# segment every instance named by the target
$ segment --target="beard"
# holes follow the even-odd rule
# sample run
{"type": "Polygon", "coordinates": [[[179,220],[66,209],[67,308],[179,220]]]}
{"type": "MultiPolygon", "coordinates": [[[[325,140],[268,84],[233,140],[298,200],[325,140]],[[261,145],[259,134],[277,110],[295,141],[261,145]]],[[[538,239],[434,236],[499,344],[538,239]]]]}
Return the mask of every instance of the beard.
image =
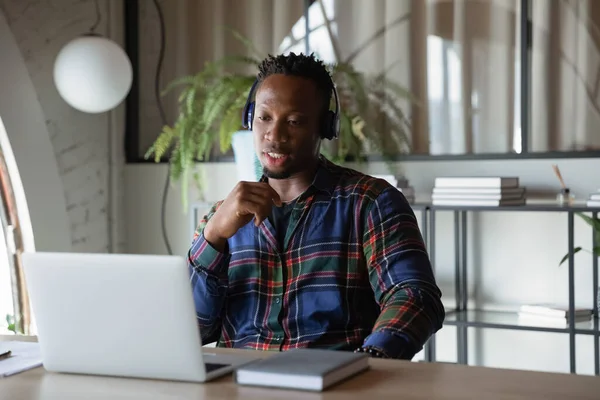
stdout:
{"type": "Polygon", "coordinates": [[[272,171],[267,168],[268,167],[263,167],[263,173],[267,178],[274,179],[278,180],[287,179],[292,175],[292,171],[289,168],[278,172],[272,171]]]}

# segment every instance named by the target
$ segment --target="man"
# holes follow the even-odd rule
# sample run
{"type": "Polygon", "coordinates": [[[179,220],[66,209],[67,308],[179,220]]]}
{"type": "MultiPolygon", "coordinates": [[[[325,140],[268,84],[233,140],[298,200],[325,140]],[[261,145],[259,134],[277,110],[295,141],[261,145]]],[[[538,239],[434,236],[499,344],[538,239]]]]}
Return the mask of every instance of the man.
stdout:
{"type": "Polygon", "coordinates": [[[199,328],[204,342],[218,341],[218,346],[266,350],[284,350],[300,347],[313,347],[366,352],[378,357],[410,359],[422,348],[427,339],[441,327],[445,315],[430,263],[414,214],[402,193],[384,181],[333,164],[320,156],[321,139],[330,127],[325,121],[333,89],[332,80],[324,65],[312,56],[292,54],[285,56],[270,56],[259,65],[255,103],[251,119],[256,151],[265,172],[260,182],[240,182],[225,199],[215,204],[199,225],[189,253],[189,261],[199,328]]]}

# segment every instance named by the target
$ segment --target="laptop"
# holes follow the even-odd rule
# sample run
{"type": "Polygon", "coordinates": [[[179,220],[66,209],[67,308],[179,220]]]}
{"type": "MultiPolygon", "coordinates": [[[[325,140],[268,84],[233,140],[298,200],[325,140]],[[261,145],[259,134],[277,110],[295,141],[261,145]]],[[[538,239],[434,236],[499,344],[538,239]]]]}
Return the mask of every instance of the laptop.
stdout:
{"type": "Polygon", "coordinates": [[[257,357],[209,353],[201,342],[186,259],[178,256],[115,254],[30,252],[23,254],[24,271],[44,366],[47,371],[55,372],[198,382],[205,382],[232,372],[236,368],[253,361],[257,357]]]}

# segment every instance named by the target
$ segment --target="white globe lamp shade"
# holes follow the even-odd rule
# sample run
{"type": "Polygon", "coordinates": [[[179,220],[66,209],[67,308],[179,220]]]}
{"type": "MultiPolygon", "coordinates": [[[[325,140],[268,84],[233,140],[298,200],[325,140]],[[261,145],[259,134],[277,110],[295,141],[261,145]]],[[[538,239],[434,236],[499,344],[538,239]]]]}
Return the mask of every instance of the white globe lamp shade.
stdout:
{"type": "Polygon", "coordinates": [[[114,41],[98,35],[91,34],[76,38],[62,48],[55,61],[53,74],[55,84],[60,95],[69,105],[78,110],[88,113],[101,113],[112,109],[121,103],[127,95],[132,85],[133,73],[131,62],[122,48],[114,41]]]}

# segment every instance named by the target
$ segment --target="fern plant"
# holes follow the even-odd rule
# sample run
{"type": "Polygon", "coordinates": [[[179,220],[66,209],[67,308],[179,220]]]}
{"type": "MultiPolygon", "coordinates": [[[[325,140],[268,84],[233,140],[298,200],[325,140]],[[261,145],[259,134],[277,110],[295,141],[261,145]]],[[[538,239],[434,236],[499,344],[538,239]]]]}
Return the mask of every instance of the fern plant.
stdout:
{"type": "Polygon", "coordinates": [[[399,105],[402,100],[407,100],[416,103],[410,92],[395,82],[386,78],[385,72],[374,76],[370,76],[356,70],[351,63],[342,62],[328,65],[340,97],[341,109],[341,127],[339,141],[334,142],[334,154],[327,154],[334,162],[342,163],[350,159],[360,162],[370,154],[377,154],[382,156],[389,164],[396,156],[410,151],[410,135],[411,127],[409,119],[399,105]]]}
{"type": "MultiPolygon", "coordinates": [[[[232,134],[241,128],[241,112],[254,79],[252,75],[235,74],[227,72],[227,67],[256,66],[259,61],[250,57],[232,56],[205,64],[205,68],[196,75],[183,77],[172,82],[162,94],[165,94],[178,87],[183,86],[178,98],[179,113],[173,126],[166,125],[146,153],[145,158],[153,157],[156,163],[167,157],[170,164],[170,177],[172,181],[182,181],[182,198],[185,202],[190,174],[194,169],[196,161],[208,160],[217,142],[223,154],[231,148],[232,134]]],[[[199,176],[194,174],[194,178],[199,184],[199,176]]]]}
{"type": "MultiPolygon", "coordinates": [[[[170,164],[170,180],[181,182],[182,197],[185,207],[191,174],[199,185],[199,176],[193,173],[196,162],[209,160],[211,154],[217,145],[221,153],[225,153],[231,149],[232,135],[241,128],[241,113],[256,75],[232,72],[231,71],[249,70],[254,71],[265,56],[260,54],[248,39],[233,30],[233,35],[244,44],[250,55],[228,56],[215,61],[205,63],[204,69],[191,76],[186,76],[171,82],[163,92],[165,94],[176,88],[180,89],[178,100],[179,113],[174,124],[165,126],[145,155],[146,160],[152,156],[157,163],[166,158],[170,164]]],[[[341,107],[340,118],[341,127],[339,139],[332,143],[326,143],[321,152],[334,162],[342,163],[347,160],[362,161],[368,153],[381,155],[389,162],[396,155],[410,151],[410,124],[399,105],[400,100],[415,101],[405,88],[386,78],[385,73],[370,77],[356,70],[350,62],[339,62],[328,66],[339,94],[341,107]]]]}

